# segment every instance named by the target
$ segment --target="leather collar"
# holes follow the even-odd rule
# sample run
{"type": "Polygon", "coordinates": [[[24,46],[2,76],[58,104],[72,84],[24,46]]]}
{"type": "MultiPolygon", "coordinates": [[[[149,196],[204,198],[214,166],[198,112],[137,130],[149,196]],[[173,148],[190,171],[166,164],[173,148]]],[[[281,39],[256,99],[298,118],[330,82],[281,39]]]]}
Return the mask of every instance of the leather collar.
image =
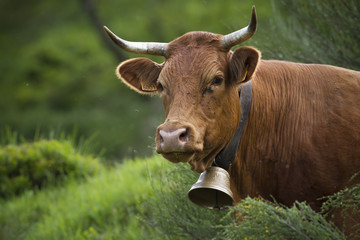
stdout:
{"type": "Polygon", "coordinates": [[[250,111],[252,98],[252,86],[251,81],[249,81],[242,85],[239,93],[240,97],[241,117],[239,122],[238,127],[229,143],[225,146],[215,158],[214,161],[213,166],[217,166],[222,168],[228,170],[234,158],[238,148],[241,139],[245,124],[247,120],[250,111]]]}

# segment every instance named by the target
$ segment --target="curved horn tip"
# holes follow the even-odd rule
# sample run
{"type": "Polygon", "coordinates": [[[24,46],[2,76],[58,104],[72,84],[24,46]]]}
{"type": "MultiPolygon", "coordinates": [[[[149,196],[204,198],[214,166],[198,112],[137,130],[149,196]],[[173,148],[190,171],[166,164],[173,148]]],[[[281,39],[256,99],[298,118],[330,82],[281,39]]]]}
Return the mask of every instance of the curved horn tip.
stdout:
{"type": "Polygon", "coordinates": [[[252,14],[250,22],[248,26],[243,28],[239,30],[226,35],[222,37],[222,44],[224,48],[228,50],[232,48],[232,47],[245,41],[252,37],[256,31],[257,25],[257,18],[256,13],[255,6],[252,6],[252,14]]]}
{"type": "Polygon", "coordinates": [[[110,29],[105,26],[103,26],[103,27],[106,32],[113,40],[116,39],[115,35],[110,29]]]}
{"type": "Polygon", "coordinates": [[[257,18],[255,5],[253,5],[252,8],[252,14],[250,22],[248,27],[250,27],[248,28],[254,31],[256,31],[257,25],[257,18]]]}
{"type": "Polygon", "coordinates": [[[111,32],[107,26],[103,26],[103,28],[107,33],[111,32]]]}
{"type": "Polygon", "coordinates": [[[114,42],[117,37],[110,29],[105,26],[103,26],[103,27],[106,32],[111,38],[112,40],[113,38],[114,42]]]}
{"type": "Polygon", "coordinates": [[[126,50],[126,45],[123,39],[120,38],[113,33],[110,29],[105,26],[103,27],[106,32],[113,42],[119,46],[120,47],[126,50]]]}
{"type": "Polygon", "coordinates": [[[104,29],[109,36],[113,41],[113,42],[126,51],[135,53],[144,54],[154,55],[161,56],[165,56],[168,43],[147,42],[133,42],[127,41],[117,36],[105,26],[104,25],[104,29]]]}

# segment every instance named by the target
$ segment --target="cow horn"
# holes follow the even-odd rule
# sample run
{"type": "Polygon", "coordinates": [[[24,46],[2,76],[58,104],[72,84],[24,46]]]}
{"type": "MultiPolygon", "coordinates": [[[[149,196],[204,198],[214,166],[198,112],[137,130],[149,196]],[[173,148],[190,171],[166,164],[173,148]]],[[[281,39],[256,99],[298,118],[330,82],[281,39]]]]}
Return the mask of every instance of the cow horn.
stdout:
{"type": "Polygon", "coordinates": [[[107,33],[110,37],[118,46],[127,51],[135,53],[144,54],[154,55],[161,56],[165,56],[168,43],[148,42],[132,42],[121,39],[112,32],[105,26],[104,27],[104,28],[107,33]]]}
{"type": "Polygon", "coordinates": [[[234,46],[245,41],[249,39],[253,36],[256,31],[257,23],[257,18],[255,8],[253,5],[252,10],[252,15],[251,20],[248,26],[232,33],[226,35],[222,37],[222,45],[223,45],[225,49],[229,49],[234,46]]]}

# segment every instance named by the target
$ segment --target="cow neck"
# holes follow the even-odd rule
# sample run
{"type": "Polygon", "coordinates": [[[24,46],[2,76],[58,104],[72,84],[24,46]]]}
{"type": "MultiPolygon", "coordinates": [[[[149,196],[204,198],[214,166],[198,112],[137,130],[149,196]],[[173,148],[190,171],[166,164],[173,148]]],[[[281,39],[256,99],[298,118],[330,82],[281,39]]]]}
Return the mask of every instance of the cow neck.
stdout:
{"type": "Polygon", "coordinates": [[[241,117],[239,122],[238,127],[229,143],[225,146],[215,158],[214,161],[213,166],[217,166],[222,168],[228,170],[234,158],[238,148],[241,139],[245,124],[247,120],[250,110],[252,98],[252,86],[251,81],[249,81],[242,86],[239,95],[240,95],[240,99],[241,117]]]}

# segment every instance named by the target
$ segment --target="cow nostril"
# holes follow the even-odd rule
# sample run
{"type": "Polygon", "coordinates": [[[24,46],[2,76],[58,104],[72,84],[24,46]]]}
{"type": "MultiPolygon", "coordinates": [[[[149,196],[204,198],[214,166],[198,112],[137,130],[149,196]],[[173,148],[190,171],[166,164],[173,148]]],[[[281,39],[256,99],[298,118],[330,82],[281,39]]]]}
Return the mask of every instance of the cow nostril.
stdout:
{"type": "Polygon", "coordinates": [[[160,143],[163,143],[164,141],[163,136],[162,138],[161,134],[159,134],[160,143]]]}
{"type": "Polygon", "coordinates": [[[187,140],[188,136],[188,131],[189,130],[185,129],[186,130],[179,135],[179,140],[183,142],[187,142],[188,138],[187,140]]]}
{"type": "Polygon", "coordinates": [[[167,130],[161,129],[158,130],[157,137],[157,152],[165,153],[178,152],[183,152],[186,147],[188,147],[191,136],[190,137],[191,131],[190,129],[186,127],[181,127],[183,128],[171,129],[167,130]]]}

